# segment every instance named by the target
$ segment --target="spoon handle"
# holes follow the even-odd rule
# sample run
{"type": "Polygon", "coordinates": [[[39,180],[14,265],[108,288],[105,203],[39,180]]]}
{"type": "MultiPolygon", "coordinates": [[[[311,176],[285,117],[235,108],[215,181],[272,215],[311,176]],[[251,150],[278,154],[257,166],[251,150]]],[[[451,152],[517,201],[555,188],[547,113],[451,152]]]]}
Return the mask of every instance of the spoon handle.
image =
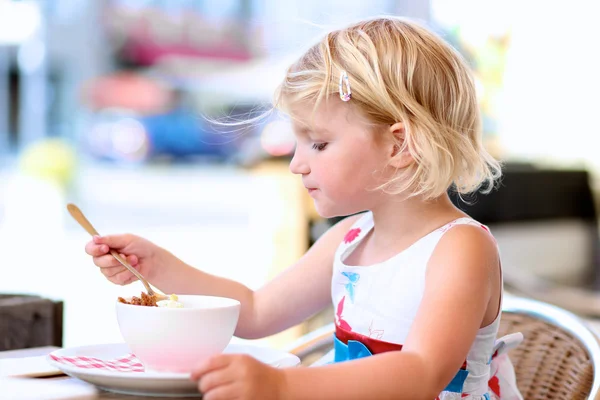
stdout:
{"type": "Polygon", "coordinates": [[[93,226],[76,205],[72,204],[67,204],[67,208],[70,214],[90,235],[95,236],[99,236],[99,234],[93,226]]]}
{"type": "MultiPolygon", "coordinates": [[[[77,206],[73,204],[68,204],[67,208],[71,216],[92,236],[100,234],[97,231],[77,206]]],[[[131,272],[141,281],[150,296],[156,294],[144,277],[122,257],[118,252],[111,248],[110,251],[111,255],[131,272]]]]}
{"type": "Polygon", "coordinates": [[[140,281],[145,286],[146,290],[149,295],[153,295],[154,293],[153,289],[152,289],[148,283],[137,270],[126,261],[118,252],[113,249],[110,249],[110,251],[111,255],[137,277],[140,281]]]}

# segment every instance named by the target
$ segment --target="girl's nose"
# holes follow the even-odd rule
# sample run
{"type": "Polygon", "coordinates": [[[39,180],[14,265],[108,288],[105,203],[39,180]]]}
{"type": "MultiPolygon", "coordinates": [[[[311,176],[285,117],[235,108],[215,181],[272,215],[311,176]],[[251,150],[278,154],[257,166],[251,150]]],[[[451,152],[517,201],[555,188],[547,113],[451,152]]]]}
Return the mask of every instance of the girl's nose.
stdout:
{"type": "Polygon", "coordinates": [[[311,171],[304,157],[302,157],[301,152],[296,148],[294,155],[290,163],[290,170],[293,174],[304,175],[308,174],[311,171]]]}

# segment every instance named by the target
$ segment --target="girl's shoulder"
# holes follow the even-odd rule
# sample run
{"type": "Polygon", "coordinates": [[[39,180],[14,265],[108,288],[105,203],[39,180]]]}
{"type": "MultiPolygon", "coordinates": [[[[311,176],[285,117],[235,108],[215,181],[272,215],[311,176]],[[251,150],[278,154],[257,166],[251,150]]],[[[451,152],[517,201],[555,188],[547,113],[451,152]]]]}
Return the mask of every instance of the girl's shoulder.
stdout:
{"type": "Polygon", "coordinates": [[[480,270],[482,265],[488,267],[483,269],[488,274],[495,273],[500,266],[500,256],[498,246],[493,236],[488,227],[470,218],[462,218],[448,224],[440,229],[435,245],[428,263],[428,270],[437,269],[436,264],[441,269],[447,270],[458,269],[464,270],[470,268],[480,270]]]}

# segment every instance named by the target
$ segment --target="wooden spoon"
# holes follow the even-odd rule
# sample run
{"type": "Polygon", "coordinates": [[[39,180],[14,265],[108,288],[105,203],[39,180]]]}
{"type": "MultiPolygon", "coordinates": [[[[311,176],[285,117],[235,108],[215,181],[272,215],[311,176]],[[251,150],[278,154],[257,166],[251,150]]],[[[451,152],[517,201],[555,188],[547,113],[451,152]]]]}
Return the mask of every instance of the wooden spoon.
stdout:
{"type": "MultiPolygon", "coordinates": [[[[166,295],[157,293],[153,290],[147,280],[116,251],[114,249],[110,249],[110,254],[138,278],[142,283],[146,289],[148,295],[153,296],[158,300],[167,299],[166,295]]],[[[71,203],[67,205],[67,209],[72,217],[92,236],[99,235],[97,231],[76,205],[71,203]]]]}

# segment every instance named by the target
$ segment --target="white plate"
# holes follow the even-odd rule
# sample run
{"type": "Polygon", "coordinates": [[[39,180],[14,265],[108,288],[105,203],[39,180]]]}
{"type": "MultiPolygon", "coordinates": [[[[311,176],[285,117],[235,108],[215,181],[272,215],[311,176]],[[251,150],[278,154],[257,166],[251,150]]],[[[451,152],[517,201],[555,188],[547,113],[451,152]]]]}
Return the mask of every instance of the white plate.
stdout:
{"type": "MultiPolygon", "coordinates": [[[[191,381],[189,374],[181,373],[146,372],[122,372],[97,369],[88,369],[54,361],[49,355],[47,359],[49,363],[62,371],[66,374],[92,384],[106,391],[134,395],[174,397],[200,396],[195,382],[191,381]]],[[[279,368],[294,367],[300,364],[299,358],[294,355],[281,351],[264,347],[232,343],[225,349],[224,353],[237,353],[248,354],[265,363],[279,368]]],[[[82,356],[93,357],[105,360],[110,360],[131,353],[126,344],[102,344],[61,349],[55,351],[50,354],[60,357],[77,357],[82,356]]]]}

